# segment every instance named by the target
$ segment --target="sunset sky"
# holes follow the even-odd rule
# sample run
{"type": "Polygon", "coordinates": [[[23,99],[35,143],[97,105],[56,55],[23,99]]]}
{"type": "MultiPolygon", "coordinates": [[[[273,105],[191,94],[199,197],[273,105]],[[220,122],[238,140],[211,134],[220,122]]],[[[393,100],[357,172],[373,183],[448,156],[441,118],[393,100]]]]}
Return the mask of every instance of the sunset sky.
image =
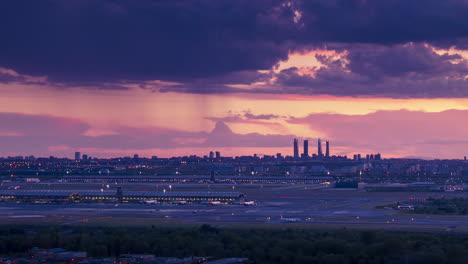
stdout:
{"type": "Polygon", "coordinates": [[[462,0],[305,0],[301,1],[243,0],[160,1],[142,0],[16,0],[0,1],[0,156],[23,155],[72,157],[76,150],[99,158],[134,155],[166,157],[192,155],[207,155],[210,150],[219,150],[225,156],[280,153],[292,156],[292,138],[330,140],[332,155],[380,153],[385,157],[463,158],[468,153],[468,1],[462,0]]]}

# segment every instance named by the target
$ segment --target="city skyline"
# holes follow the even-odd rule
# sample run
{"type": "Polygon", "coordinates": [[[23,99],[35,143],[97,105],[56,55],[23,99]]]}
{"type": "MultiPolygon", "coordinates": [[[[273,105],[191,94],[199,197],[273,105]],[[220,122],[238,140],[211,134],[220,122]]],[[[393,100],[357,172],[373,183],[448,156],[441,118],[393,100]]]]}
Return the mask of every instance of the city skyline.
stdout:
{"type": "Polygon", "coordinates": [[[357,150],[362,153],[385,153],[386,157],[458,158],[467,155],[468,145],[466,117],[468,113],[468,23],[465,17],[467,6],[465,1],[427,1],[424,12],[419,1],[245,1],[204,1],[198,4],[188,1],[81,1],[4,1],[0,5],[0,21],[11,26],[0,28],[0,34],[7,40],[0,44],[0,156],[28,155],[45,156],[64,156],[77,151],[98,157],[133,155],[179,156],[204,153],[215,147],[231,156],[237,155],[289,153],[291,138],[324,138],[332,141],[334,154],[351,155],[357,150]]]}
{"type": "Polygon", "coordinates": [[[468,0],[39,0],[0,0],[0,207],[0,263],[204,264],[415,263],[467,263],[468,252],[468,0]]]}

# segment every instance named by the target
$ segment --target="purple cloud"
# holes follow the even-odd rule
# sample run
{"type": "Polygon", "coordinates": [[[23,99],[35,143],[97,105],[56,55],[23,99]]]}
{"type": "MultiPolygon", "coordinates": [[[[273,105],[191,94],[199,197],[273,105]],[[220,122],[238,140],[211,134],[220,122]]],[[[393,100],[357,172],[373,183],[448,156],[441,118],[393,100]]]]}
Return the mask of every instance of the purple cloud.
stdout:
{"type": "Polygon", "coordinates": [[[287,93],[287,92],[303,94],[327,94],[343,96],[374,96],[400,98],[411,97],[428,98],[441,97],[467,97],[468,93],[466,75],[468,71],[468,61],[459,55],[439,54],[433,51],[431,47],[424,44],[409,44],[403,45],[386,46],[366,45],[345,45],[349,54],[344,58],[332,58],[317,56],[318,60],[322,62],[326,67],[320,68],[314,76],[300,74],[296,68],[290,68],[282,71],[278,77],[277,88],[279,92],[287,93]]]}
{"type": "Polygon", "coordinates": [[[113,134],[96,136],[89,136],[85,134],[92,127],[86,123],[76,119],[39,115],[30,115],[14,113],[0,113],[0,124],[7,124],[0,129],[0,155],[9,155],[9,153],[30,153],[53,154],[53,148],[58,146],[72,150],[91,148],[107,150],[163,149],[187,148],[222,147],[282,147],[289,146],[293,135],[265,135],[256,133],[246,134],[235,134],[224,122],[217,122],[214,129],[210,132],[191,132],[153,127],[146,128],[124,127],[116,127],[113,134]]]}

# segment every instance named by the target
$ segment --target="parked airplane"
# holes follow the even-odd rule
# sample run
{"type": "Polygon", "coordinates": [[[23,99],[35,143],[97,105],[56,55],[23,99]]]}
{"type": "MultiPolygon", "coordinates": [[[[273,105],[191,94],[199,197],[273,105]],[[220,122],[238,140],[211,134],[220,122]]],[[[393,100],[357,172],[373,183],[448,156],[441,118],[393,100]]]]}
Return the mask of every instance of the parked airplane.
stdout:
{"type": "Polygon", "coordinates": [[[299,218],[284,218],[282,215],[280,219],[280,220],[284,222],[298,222],[303,221],[299,218]]]}

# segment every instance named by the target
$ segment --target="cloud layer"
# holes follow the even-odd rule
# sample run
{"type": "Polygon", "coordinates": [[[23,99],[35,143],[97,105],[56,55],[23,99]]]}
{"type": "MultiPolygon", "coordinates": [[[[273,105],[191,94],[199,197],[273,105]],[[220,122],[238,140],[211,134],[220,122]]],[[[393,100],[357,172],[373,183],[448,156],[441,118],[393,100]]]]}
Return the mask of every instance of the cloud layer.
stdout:
{"type": "Polygon", "coordinates": [[[384,97],[467,97],[468,15],[468,2],[456,0],[398,0],[384,1],[338,0],[283,1],[267,0],[251,1],[205,0],[193,2],[184,0],[162,1],[101,0],[69,1],[47,0],[43,1],[20,0],[0,2],[0,24],[9,26],[0,27],[0,68],[0,82],[12,82],[31,83],[31,78],[54,87],[88,87],[107,89],[127,89],[132,86],[164,92],[171,91],[191,93],[265,93],[320,94],[384,97]],[[337,57],[317,56],[323,67],[307,69],[314,74],[306,75],[294,66],[276,74],[273,69],[294,52],[306,52],[316,50],[343,51],[348,55],[337,57]],[[448,48],[457,46],[457,52],[448,53],[448,48]],[[447,51],[435,53],[435,48],[447,51]],[[161,80],[157,85],[153,85],[155,80],[161,80]]]}
{"type": "MultiPolygon", "coordinates": [[[[125,155],[136,153],[149,153],[160,156],[166,156],[165,152],[177,149],[186,149],[178,153],[186,155],[199,153],[203,154],[214,149],[230,149],[234,155],[243,155],[265,151],[265,155],[280,152],[289,156],[294,135],[284,134],[268,134],[252,133],[242,134],[234,132],[222,121],[216,121],[214,128],[208,132],[193,132],[155,127],[123,127],[115,126],[112,132],[97,136],[89,136],[87,132],[94,128],[82,120],[41,115],[28,115],[13,113],[0,113],[0,122],[10,124],[0,130],[0,156],[23,154],[48,155],[68,155],[79,150],[101,156],[105,153],[121,153],[125,155]],[[194,148],[197,152],[193,153],[194,148]]],[[[311,114],[305,117],[285,119],[287,125],[306,126],[322,135],[331,142],[332,154],[374,153],[381,152],[387,157],[418,156],[441,158],[460,158],[467,155],[468,141],[466,134],[468,126],[464,121],[468,115],[468,110],[451,110],[440,112],[431,112],[397,110],[393,111],[380,111],[363,115],[325,114],[311,114]]],[[[226,119],[231,125],[243,121],[226,119]]],[[[317,135],[312,134],[308,138],[315,141],[317,135]]]]}
{"type": "Polygon", "coordinates": [[[74,119],[41,115],[29,115],[14,113],[0,113],[0,123],[9,125],[0,129],[0,155],[10,155],[14,153],[31,154],[29,153],[51,154],[59,150],[71,152],[82,149],[93,149],[105,152],[115,150],[121,152],[126,152],[138,150],[187,148],[224,148],[228,147],[239,148],[269,148],[290,146],[293,135],[268,135],[256,133],[244,134],[234,133],[224,122],[217,122],[213,130],[209,132],[192,132],[154,127],[115,127],[113,133],[96,136],[90,136],[86,134],[92,127],[84,121],[74,119]]]}

